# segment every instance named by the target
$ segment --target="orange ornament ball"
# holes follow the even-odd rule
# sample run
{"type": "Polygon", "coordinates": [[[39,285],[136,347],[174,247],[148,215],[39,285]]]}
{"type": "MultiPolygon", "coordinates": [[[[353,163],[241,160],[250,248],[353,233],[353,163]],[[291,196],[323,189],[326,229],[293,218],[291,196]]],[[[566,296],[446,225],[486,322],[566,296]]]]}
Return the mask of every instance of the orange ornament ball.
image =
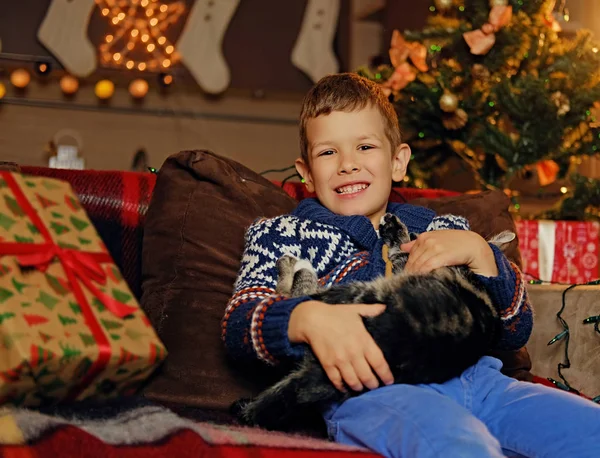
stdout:
{"type": "Polygon", "coordinates": [[[24,69],[17,69],[12,72],[10,76],[10,80],[12,85],[17,88],[22,89],[26,88],[30,81],[31,81],[31,77],[28,71],[24,69]]]}
{"type": "Polygon", "coordinates": [[[71,95],[76,93],[79,88],[79,83],[78,79],[70,75],[64,75],[60,80],[60,87],[63,93],[67,95],[71,95]]]}
{"type": "Polygon", "coordinates": [[[129,87],[129,91],[132,97],[137,98],[135,99],[140,99],[146,96],[147,92],[148,92],[149,86],[146,80],[142,79],[135,79],[130,83],[129,87]]]}
{"type": "Polygon", "coordinates": [[[95,88],[95,93],[98,98],[102,100],[106,100],[112,97],[114,93],[114,83],[109,80],[101,80],[96,83],[95,88]]]}

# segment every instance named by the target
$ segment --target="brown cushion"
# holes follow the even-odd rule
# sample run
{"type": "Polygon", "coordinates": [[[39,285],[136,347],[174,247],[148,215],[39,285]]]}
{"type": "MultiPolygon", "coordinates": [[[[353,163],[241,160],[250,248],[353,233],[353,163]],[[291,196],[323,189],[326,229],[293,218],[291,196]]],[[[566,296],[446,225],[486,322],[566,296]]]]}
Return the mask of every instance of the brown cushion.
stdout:
{"type": "MultiPolygon", "coordinates": [[[[464,194],[459,196],[445,197],[433,199],[419,198],[409,201],[410,204],[423,206],[434,210],[438,215],[451,214],[462,216],[468,220],[472,230],[478,233],[486,239],[504,230],[509,230],[517,234],[515,223],[509,211],[510,200],[502,191],[491,190],[473,194],[464,194]]],[[[505,249],[506,257],[521,268],[522,262],[517,236],[505,249]]]]}
{"type": "Polygon", "coordinates": [[[153,196],[147,215],[143,244],[142,295],[141,304],[168,350],[169,356],[159,372],[145,389],[145,396],[160,402],[181,404],[219,410],[227,409],[233,401],[257,391],[258,387],[242,381],[257,377],[245,377],[227,361],[224,346],[220,338],[220,323],[227,302],[231,296],[243,249],[245,229],[258,217],[271,217],[289,212],[298,204],[282,190],[266,179],[236,162],[207,151],[184,151],[168,158],[160,170],[153,196]]]}

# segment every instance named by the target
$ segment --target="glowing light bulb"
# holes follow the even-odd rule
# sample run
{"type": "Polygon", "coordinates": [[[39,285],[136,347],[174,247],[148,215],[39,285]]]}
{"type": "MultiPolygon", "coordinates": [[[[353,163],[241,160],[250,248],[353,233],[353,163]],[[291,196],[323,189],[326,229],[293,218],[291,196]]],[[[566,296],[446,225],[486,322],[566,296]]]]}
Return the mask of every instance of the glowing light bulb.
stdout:
{"type": "Polygon", "coordinates": [[[130,60],[126,64],[126,68],[130,70],[133,69],[134,65],[134,62],[130,60]]]}
{"type": "Polygon", "coordinates": [[[149,21],[151,26],[156,26],[158,24],[158,20],[157,18],[153,18],[149,21]]]}
{"type": "Polygon", "coordinates": [[[105,38],[105,40],[107,43],[111,43],[112,42],[114,37],[112,37],[114,36],[109,34],[105,38]]]}
{"type": "Polygon", "coordinates": [[[138,64],[138,68],[140,71],[144,71],[146,68],[146,64],[143,62],[142,62],[138,64]]]}
{"type": "Polygon", "coordinates": [[[121,54],[117,52],[118,53],[113,54],[113,60],[117,62],[121,59],[121,54]]]}
{"type": "Polygon", "coordinates": [[[142,42],[146,43],[149,39],[149,35],[147,34],[143,34],[141,37],[142,42]]]}
{"type": "Polygon", "coordinates": [[[164,4],[160,6],[160,11],[163,13],[167,11],[168,10],[168,6],[165,4],[164,4]]]}
{"type": "Polygon", "coordinates": [[[166,41],[166,38],[163,36],[162,36],[157,39],[159,40],[157,40],[160,45],[164,45],[166,41]]]}
{"type": "Polygon", "coordinates": [[[164,59],[162,63],[163,67],[167,68],[171,65],[171,61],[168,59],[164,59]]]}
{"type": "Polygon", "coordinates": [[[155,45],[151,43],[147,46],[148,53],[149,52],[150,52],[154,51],[155,47],[155,45]]]}
{"type": "Polygon", "coordinates": [[[165,48],[165,52],[168,54],[172,54],[174,50],[174,47],[171,45],[170,45],[165,48]]]}
{"type": "Polygon", "coordinates": [[[136,37],[138,36],[139,32],[137,29],[133,29],[131,32],[131,36],[135,38],[136,37]]]}

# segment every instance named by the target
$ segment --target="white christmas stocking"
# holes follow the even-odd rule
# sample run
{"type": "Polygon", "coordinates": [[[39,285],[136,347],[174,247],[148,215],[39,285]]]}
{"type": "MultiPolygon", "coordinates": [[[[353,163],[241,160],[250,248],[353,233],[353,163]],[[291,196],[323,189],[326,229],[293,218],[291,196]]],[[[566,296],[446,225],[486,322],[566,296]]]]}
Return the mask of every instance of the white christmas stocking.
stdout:
{"type": "Polygon", "coordinates": [[[68,71],[74,75],[81,77],[87,76],[95,70],[97,65],[96,50],[87,37],[87,30],[90,17],[95,7],[95,0],[53,0],[38,31],[38,39],[61,63],[68,71]]]}
{"type": "Polygon", "coordinates": [[[333,50],[333,42],[337,26],[340,4],[339,0],[308,0],[300,32],[291,55],[291,60],[294,65],[305,73],[315,82],[325,75],[338,72],[339,65],[333,50]]]}
{"type": "Polygon", "coordinates": [[[240,0],[197,0],[194,4],[176,47],[182,61],[191,73],[197,82],[206,92],[215,94],[224,91],[230,84],[230,72],[222,52],[222,41],[231,19],[236,10],[240,0]]]}

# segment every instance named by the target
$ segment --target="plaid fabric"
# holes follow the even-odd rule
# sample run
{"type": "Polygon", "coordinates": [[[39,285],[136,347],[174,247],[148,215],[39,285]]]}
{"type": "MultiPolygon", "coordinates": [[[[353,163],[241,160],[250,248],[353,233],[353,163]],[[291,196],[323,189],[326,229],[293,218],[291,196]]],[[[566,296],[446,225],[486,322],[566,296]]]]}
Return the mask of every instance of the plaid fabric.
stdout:
{"type": "Polygon", "coordinates": [[[365,450],[307,437],[264,431],[255,429],[195,422],[181,417],[163,407],[138,399],[128,399],[102,405],[84,403],[68,407],[57,407],[43,411],[19,409],[0,409],[0,457],[12,458],[25,457],[70,456],[103,457],[119,456],[147,458],[156,456],[199,457],[310,457],[347,458],[351,457],[372,458],[379,456],[365,450]]]}
{"type": "Polygon", "coordinates": [[[150,173],[56,169],[41,167],[22,166],[21,171],[25,174],[50,177],[68,181],[79,198],[123,276],[138,299],[141,297],[141,263],[143,224],[157,176],[150,173]]]}

